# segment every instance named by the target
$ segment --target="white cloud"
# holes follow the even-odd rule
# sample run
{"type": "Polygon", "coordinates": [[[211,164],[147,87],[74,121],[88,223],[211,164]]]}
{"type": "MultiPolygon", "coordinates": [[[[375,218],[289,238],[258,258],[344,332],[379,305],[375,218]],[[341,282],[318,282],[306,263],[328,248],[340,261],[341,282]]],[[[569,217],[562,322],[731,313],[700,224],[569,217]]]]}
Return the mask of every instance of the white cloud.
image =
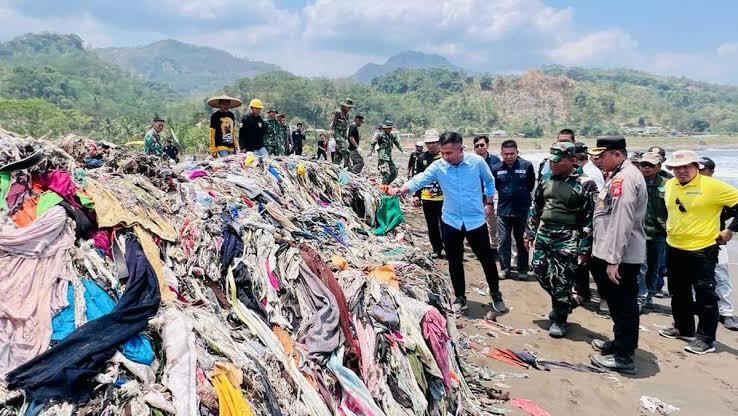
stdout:
{"type": "Polygon", "coordinates": [[[47,18],[43,19],[25,16],[18,13],[13,9],[0,7],[0,22],[4,22],[0,25],[0,39],[13,37],[24,33],[44,31],[66,33],[73,32],[81,36],[86,43],[97,46],[106,46],[110,44],[112,39],[106,26],[92,17],[86,14],[70,18],[47,18]]]}
{"type": "Polygon", "coordinates": [[[638,44],[628,33],[618,28],[588,34],[578,39],[563,43],[548,52],[548,56],[557,63],[568,65],[598,65],[617,64],[620,60],[624,65],[635,54],[638,44]]]}
{"type": "Polygon", "coordinates": [[[723,43],[717,48],[717,52],[718,56],[723,57],[738,57],[738,42],[731,43],[723,43]]]}

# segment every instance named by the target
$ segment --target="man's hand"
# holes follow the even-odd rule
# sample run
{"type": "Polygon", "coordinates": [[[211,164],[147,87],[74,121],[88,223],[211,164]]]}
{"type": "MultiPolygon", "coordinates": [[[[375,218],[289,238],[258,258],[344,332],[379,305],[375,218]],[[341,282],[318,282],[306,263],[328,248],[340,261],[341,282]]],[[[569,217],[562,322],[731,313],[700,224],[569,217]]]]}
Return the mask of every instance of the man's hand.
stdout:
{"type": "Polygon", "coordinates": [[[589,259],[589,255],[584,254],[580,254],[578,257],[578,264],[580,265],[584,265],[588,263],[589,259]]]}
{"type": "Polygon", "coordinates": [[[620,284],[621,277],[619,274],[619,270],[618,272],[619,265],[615,264],[608,264],[607,269],[607,275],[609,279],[613,284],[618,285],[620,284]]]}
{"type": "Polygon", "coordinates": [[[485,215],[487,216],[491,215],[494,211],[494,206],[490,204],[485,204],[484,207],[485,215]]]}
{"type": "Polygon", "coordinates": [[[722,231],[721,231],[716,240],[719,245],[724,245],[728,243],[732,238],[733,237],[733,233],[730,229],[726,229],[722,231]]]}
{"type": "Polygon", "coordinates": [[[414,198],[413,196],[413,205],[417,207],[421,206],[421,201],[419,197],[415,196],[414,198]]]}
{"type": "Polygon", "coordinates": [[[527,235],[524,235],[523,239],[523,243],[526,248],[530,251],[533,247],[534,243],[534,240],[530,239],[531,238],[527,235]]]}

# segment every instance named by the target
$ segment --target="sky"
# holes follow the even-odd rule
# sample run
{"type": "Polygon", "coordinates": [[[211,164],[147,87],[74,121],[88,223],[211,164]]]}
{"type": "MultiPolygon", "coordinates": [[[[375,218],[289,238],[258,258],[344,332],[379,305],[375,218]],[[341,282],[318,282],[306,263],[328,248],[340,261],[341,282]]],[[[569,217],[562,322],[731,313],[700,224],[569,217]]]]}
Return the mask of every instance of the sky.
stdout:
{"type": "Polygon", "coordinates": [[[627,0],[611,1],[583,0],[303,0],[131,0],[124,2],[89,0],[0,0],[0,40],[8,40],[23,33],[44,31],[79,34],[90,47],[138,46],[169,38],[199,45],[217,47],[240,57],[274,63],[298,75],[339,77],[348,76],[368,62],[382,63],[390,56],[405,50],[415,50],[443,55],[456,65],[477,72],[520,72],[545,64],[593,67],[629,67],[660,74],[683,76],[706,81],[738,84],[738,2],[726,0],[702,1],[627,0]]]}

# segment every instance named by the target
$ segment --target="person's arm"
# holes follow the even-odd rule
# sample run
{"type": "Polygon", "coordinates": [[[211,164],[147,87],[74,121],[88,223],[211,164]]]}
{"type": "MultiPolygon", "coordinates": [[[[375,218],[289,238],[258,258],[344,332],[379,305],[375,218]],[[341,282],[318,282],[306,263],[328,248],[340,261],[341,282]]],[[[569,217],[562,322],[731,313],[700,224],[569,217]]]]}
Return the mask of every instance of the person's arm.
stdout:
{"type": "Polygon", "coordinates": [[[400,152],[404,154],[405,152],[402,148],[397,137],[394,135],[392,135],[391,134],[393,143],[400,152]]]}
{"type": "Polygon", "coordinates": [[[534,197],[529,212],[528,224],[525,238],[530,241],[535,240],[544,206],[544,199],[543,195],[545,186],[545,183],[542,182],[536,189],[534,197]]]}
{"type": "Polygon", "coordinates": [[[597,186],[593,180],[587,180],[583,185],[583,198],[584,198],[582,222],[582,227],[580,231],[579,238],[578,251],[579,255],[588,255],[591,251],[593,240],[593,217],[596,199],[598,194],[598,190],[597,186]]]}
{"type": "Polygon", "coordinates": [[[215,147],[216,148],[215,140],[216,132],[216,128],[218,128],[217,124],[216,126],[215,114],[212,114],[210,119],[209,138],[209,148],[211,153],[214,154],[216,153],[215,147]]]}
{"type": "Polygon", "coordinates": [[[483,186],[483,190],[486,197],[488,201],[491,201],[495,193],[495,181],[490,169],[486,162],[482,161],[478,163],[479,169],[480,178],[483,186]]]}
{"type": "Polygon", "coordinates": [[[717,242],[720,244],[727,244],[733,237],[734,233],[738,232],[738,222],[736,219],[738,216],[738,189],[726,183],[721,182],[717,192],[719,192],[718,201],[726,210],[724,217],[726,221],[732,218],[732,220],[725,230],[722,230],[718,237],[717,242]]]}
{"type": "Polygon", "coordinates": [[[427,168],[423,172],[416,175],[402,186],[398,191],[403,194],[410,192],[413,193],[418,191],[424,187],[437,180],[437,176],[440,169],[440,163],[434,162],[427,168]]]}
{"type": "Polygon", "coordinates": [[[529,193],[533,192],[534,189],[536,185],[536,180],[535,171],[532,163],[528,163],[528,165],[526,170],[527,184],[529,193]]]}
{"type": "Polygon", "coordinates": [[[355,125],[351,124],[353,125],[349,126],[348,133],[348,140],[351,145],[358,148],[358,145],[356,139],[358,129],[355,125]]]}

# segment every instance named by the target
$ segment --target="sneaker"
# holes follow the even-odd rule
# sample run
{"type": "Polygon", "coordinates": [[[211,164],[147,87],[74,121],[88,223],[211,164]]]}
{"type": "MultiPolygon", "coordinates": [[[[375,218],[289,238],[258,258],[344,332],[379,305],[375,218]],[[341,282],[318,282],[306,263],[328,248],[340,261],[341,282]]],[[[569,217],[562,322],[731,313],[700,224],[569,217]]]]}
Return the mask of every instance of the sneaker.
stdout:
{"type": "Polygon", "coordinates": [[[665,291],[659,291],[654,294],[654,297],[659,298],[667,298],[669,297],[669,293],[665,291]]]}
{"type": "Polygon", "coordinates": [[[553,338],[562,338],[565,336],[566,332],[566,324],[562,323],[552,322],[549,329],[549,335],[553,338]]]}
{"type": "Polygon", "coordinates": [[[509,310],[506,306],[503,300],[501,292],[498,292],[491,295],[492,299],[491,305],[495,311],[501,314],[504,314],[509,312],[509,310]]]}
{"type": "Polygon", "coordinates": [[[519,271],[515,273],[514,278],[515,280],[522,281],[527,281],[529,278],[529,272],[526,271],[522,272],[519,271]]]}
{"type": "Polygon", "coordinates": [[[618,356],[610,354],[610,355],[595,354],[591,357],[591,361],[594,366],[609,370],[615,371],[621,373],[633,375],[636,373],[635,363],[632,356],[618,356]]]}
{"type": "Polygon", "coordinates": [[[595,350],[600,352],[604,355],[610,355],[614,353],[615,345],[613,341],[606,341],[598,339],[593,339],[591,345],[595,350]]]}
{"type": "Polygon", "coordinates": [[[604,300],[600,300],[599,309],[599,314],[604,317],[609,317],[610,315],[609,307],[606,301],[604,300]]]}
{"type": "Polygon", "coordinates": [[[465,297],[457,297],[453,303],[452,307],[453,311],[455,314],[459,314],[468,309],[468,308],[465,297]]]}
{"type": "Polygon", "coordinates": [[[727,329],[734,331],[738,331],[738,321],[735,317],[731,316],[720,316],[720,321],[724,326],[727,329]]]}
{"type": "Polygon", "coordinates": [[[499,277],[500,280],[503,280],[510,279],[512,275],[511,271],[508,269],[503,269],[501,274],[499,277]]]}
{"type": "Polygon", "coordinates": [[[680,334],[679,330],[674,327],[670,327],[672,328],[663,329],[659,331],[660,335],[666,338],[673,339],[679,339],[690,342],[695,340],[694,336],[684,336],[680,334]]]}
{"type": "Polygon", "coordinates": [[[687,351],[698,355],[702,355],[716,351],[714,344],[708,344],[700,339],[695,339],[683,348],[687,351]]]}
{"type": "Polygon", "coordinates": [[[440,253],[434,252],[431,254],[431,258],[434,259],[434,260],[439,258],[440,257],[440,253]]]}

